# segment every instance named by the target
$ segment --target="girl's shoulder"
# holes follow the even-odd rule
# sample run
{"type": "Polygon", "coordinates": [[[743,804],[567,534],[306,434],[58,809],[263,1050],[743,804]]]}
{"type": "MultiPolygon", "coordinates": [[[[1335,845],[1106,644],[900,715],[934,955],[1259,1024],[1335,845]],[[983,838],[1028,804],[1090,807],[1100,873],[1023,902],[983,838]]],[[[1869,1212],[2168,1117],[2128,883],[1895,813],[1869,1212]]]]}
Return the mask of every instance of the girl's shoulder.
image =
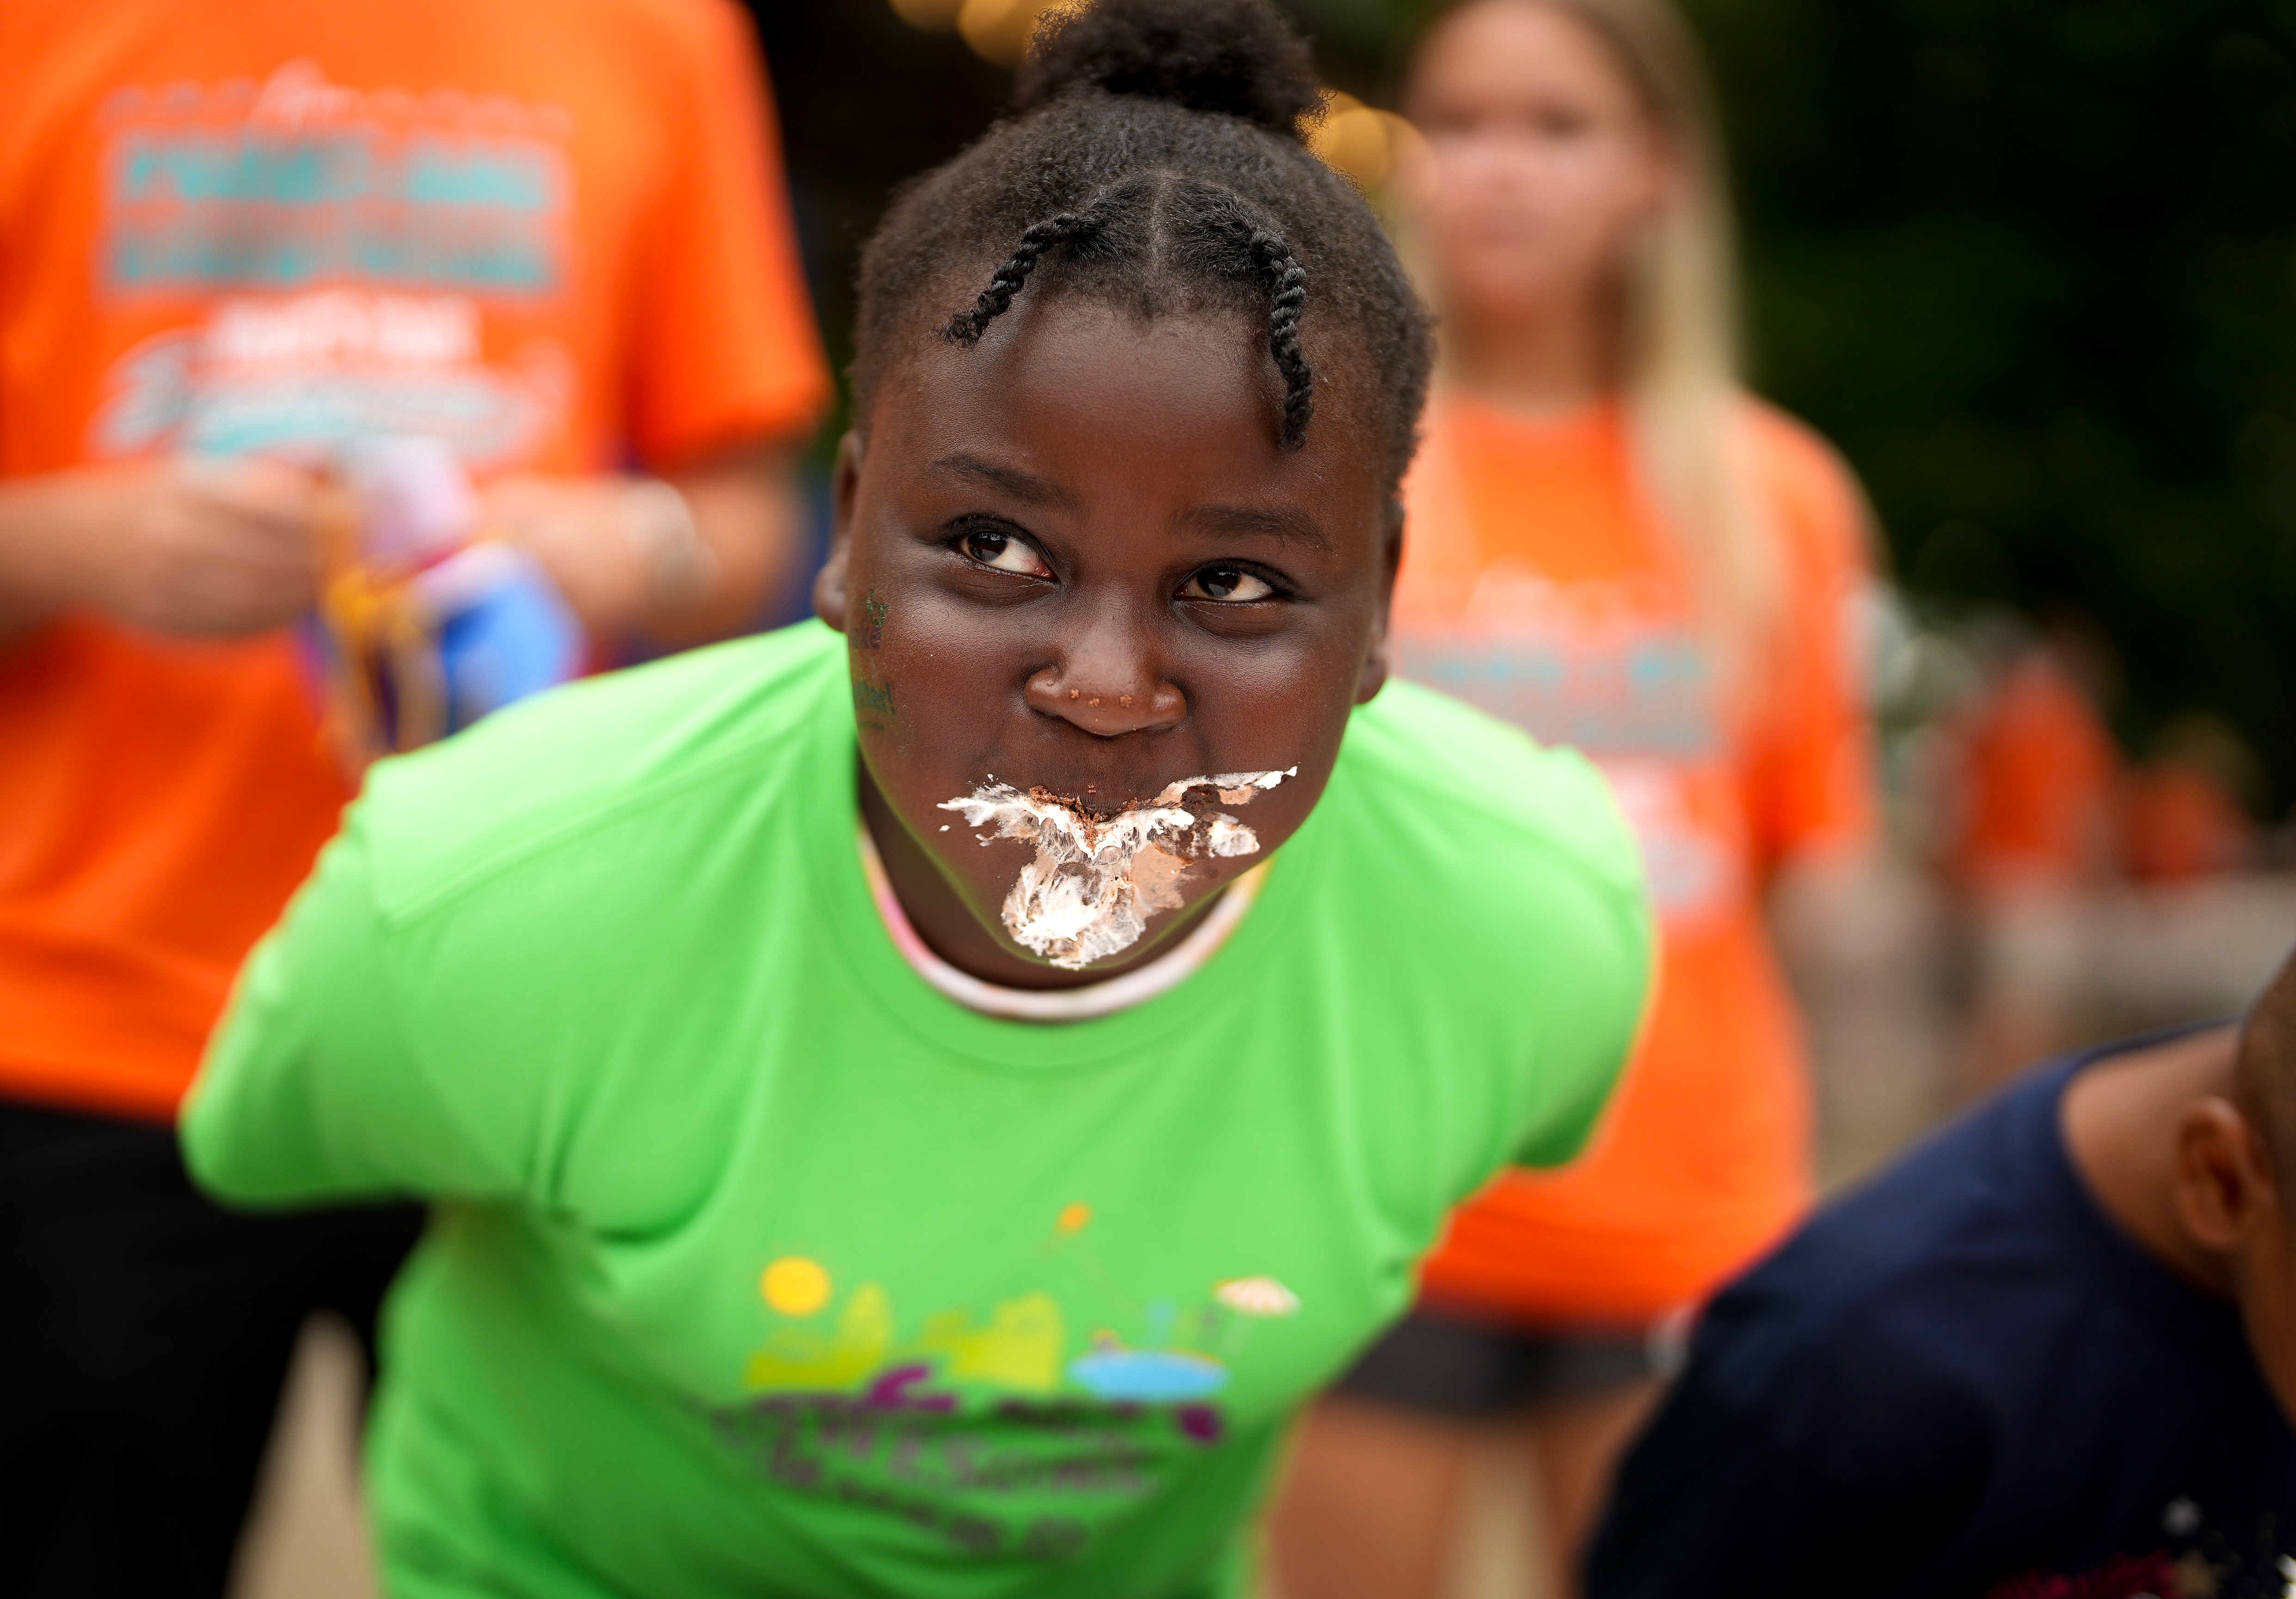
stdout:
{"type": "Polygon", "coordinates": [[[1423,1041],[1406,1058],[1414,1096],[1426,1098],[1432,1072],[1444,1078],[1437,1100],[1472,1107],[1481,1161],[1464,1173],[1462,1194],[1504,1160],[1556,1166],[1578,1152],[1628,1052],[1650,987],[1656,936],[1637,846],[1609,783],[1578,750],[1542,747],[1522,733],[1435,690],[1397,682],[1357,712],[1318,814],[1286,851],[1308,842],[1316,858],[1308,890],[1320,897],[1320,947],[1339,964],[1337,982],[1399,1022],[1395,1037],[1423,1041]],[[1473,1060],[1491,1071],[1485,1078],[1451,1071],[1473,1060]]]}
{"type": "Polygon", "coordinates": [[[355,812],[373,855],[380,908],[406,910],[555,850],[583,850],[609,831],[657,821],[673,826],[698,804],[706,809],[732,795],[767,788],[807,765],[799,757],[821,736],[826,714],[840,709],[847,673],[842,639],[819,623],[808,623],[591,677],[518,703],[429,750],[381,763],[372,770],[355,812]]]}
{"type": "Polygon", "coordinates": [[[1644,890],[1639,852],[1607,780],[1592,762],[1575,750],[1542,746],[1521,731],[1440,692],[1410,682],[1391,681],[1374,700],[1354,714],[1327,799],[1349,826],[1371,835],[1362,842],[1393,870],[1449,882],[1461,898],[1520,905],[1551,886],[1638,904],[1644,890]]]}
{"type": "Polygon", "coordinates": [[[1758,464],[1766,472],[1817,488],[1856,483],[1854,472],[1838,449],[1809,423],[1759,396],[1746,392],[1738,398],[1735,423],[1753,446],[1758,464]]]}
{"type": "Polygon", "coordinates": [[[1756,489],[1797,565],[1816,561],[1831,568],[1871,566],[1876,554],[1877,531],[1866,497],[1852,467],[1836,447],[1807,422],[1750,393],[1742,398],[1735,415],[1741,457],[1753,475],[1756,489]]]}

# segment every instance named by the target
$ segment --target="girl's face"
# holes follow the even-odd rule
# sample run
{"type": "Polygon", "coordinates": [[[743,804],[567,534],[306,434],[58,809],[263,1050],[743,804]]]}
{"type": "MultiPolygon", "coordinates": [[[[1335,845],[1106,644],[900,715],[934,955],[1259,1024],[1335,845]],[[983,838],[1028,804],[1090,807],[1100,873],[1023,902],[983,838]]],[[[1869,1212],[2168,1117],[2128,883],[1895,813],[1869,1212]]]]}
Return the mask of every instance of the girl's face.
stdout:
{"type": "Polygon", "coordinates": [[[1425,147],[1404,169],[1406,193],[1447,307],[1472,315],[1505,316],[1579,301],[1615,279],[1635,239],[1661,204],[1669,178],[1666,150],[1608,43],[1564,9],[1538,0],[1476,0],[1440,21],[1421,46],[1407,81],[1406,111],[1425,137],[1425,147]]]}
{"type": "MultiPolygon", "coordinates": [[[[1300,450],[1283,454],[1275,441],[1281,398],[1261,326],[1241,316],[1179,316],[1144,323],[1087,300],[1022,297],[971,350],[932,341],[887,379],[876,399],[865,446],[849,435],[838,463],[835,546],[815,594],[819,615],[847,636],[869,818],[911,917],[947,958],[995,981],[1061,982],[1044,955],[1017,941],[1001,913],[1034,847],[1012,839],[988,843],[947,803],[994,782],[1070,800],[1079,815],[1104,816],[1153,800],[1168,784],[1197,775],[1299,770],[1232,812],[1258,839],[1256,852],[1191,856],[1176,888],[1177,904],[1194,906],[1270,853],[1305,821],[1332,768],[1349,710],[1382,684],[1385,614],[1398,548],[1386,532],[1379,443],[1332,383],[1300,450]],[[937,924],[930,901],[946,890],[963,906],[937,924]]],[[[1096,965],[1093,976],[1144,959],[1192,918],[1172,906],[1150,920],[1147,938],[1096,965]]]]}

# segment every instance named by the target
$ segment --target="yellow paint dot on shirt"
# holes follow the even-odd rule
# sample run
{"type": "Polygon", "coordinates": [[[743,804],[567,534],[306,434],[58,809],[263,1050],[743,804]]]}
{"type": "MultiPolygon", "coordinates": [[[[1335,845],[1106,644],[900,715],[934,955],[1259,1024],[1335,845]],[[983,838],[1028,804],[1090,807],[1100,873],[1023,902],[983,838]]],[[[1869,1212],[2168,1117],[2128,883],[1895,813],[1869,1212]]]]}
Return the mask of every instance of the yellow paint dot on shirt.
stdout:
{"type": "Polygon", "coordinates": [[[807,1316],[815,1314],[827,1303],[832,1289],[829,1274],[816,1262],[808,1258],[793,1256],[780,1259],[768,1265],[760,1278],[760,1292],[767,1303],[776,1311],[791,1316],[807,1316]]]}
{"type": "Polygon", "coordinates": [[[1056,1222],[1056,1230],[1062,1234],[1072,1234],[1083,1229],[1091,1220],[1093,1212],[1089,1205],[1080,1202],[1071,1202],[1062,1210],[1056,1222]]]}

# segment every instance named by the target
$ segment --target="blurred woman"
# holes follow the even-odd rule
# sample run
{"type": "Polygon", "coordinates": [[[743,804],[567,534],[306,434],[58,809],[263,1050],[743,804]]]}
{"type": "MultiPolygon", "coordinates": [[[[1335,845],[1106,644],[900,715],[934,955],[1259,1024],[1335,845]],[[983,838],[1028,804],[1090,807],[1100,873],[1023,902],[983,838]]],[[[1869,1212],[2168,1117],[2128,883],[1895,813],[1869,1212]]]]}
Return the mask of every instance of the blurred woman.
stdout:
{"type": "Polygon", "coordinates": [[[1797,1022],[1762,921],[1781,874],[1855,854],[1871,830],[1869,738],[1848,642],[1868,541],[1861,494],[1842,463],[1807,429],[1747,396],[1734,371],[1729,227],[1701,67],[1685,25],[1663,0],[1465,0],[1438,12],[1408,67],[1404,107],[1425,138],[1403,176],[1412,243],[1443,323],[1444,349],[1427,442],[1407,488],[1409,528],[1396,622],[1402,669],[1603,762],[1637,829],[1665,930],[1662,976],[1636,1064],[1594,1149],[1562,1174],[1510,1173],[1460,1213],[1423,1273],[1419,1308],[1365,1357],[1310,1420],[1274,1529],[1285,1599],[1438,1593],[1471,1449],[1496,1432],[1527,1439],[1535,1455],[1558,1595],[1621,1450],[1658,1388],[1669,1328],[1793,1222],[1811,1195],[1811,1093],[1797,1022]]]}

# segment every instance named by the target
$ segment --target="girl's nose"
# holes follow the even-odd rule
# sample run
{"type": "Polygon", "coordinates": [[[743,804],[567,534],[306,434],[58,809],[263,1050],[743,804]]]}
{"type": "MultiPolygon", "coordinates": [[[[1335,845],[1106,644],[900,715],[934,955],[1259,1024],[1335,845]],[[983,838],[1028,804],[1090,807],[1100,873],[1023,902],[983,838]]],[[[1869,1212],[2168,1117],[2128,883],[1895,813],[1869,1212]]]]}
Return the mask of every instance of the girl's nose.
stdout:
{"type": "Polygon", "coordinates": [[[1059,661],[1041,668],[1028,680],[1025,691],[1027,704],[1038,712],[1060,718],[1101,738],[1164,730],[1180,724],[1187,713],[1186,700],[1177,686],[1163,678],[1149,652],[1096,638],[1059,661]]]}

